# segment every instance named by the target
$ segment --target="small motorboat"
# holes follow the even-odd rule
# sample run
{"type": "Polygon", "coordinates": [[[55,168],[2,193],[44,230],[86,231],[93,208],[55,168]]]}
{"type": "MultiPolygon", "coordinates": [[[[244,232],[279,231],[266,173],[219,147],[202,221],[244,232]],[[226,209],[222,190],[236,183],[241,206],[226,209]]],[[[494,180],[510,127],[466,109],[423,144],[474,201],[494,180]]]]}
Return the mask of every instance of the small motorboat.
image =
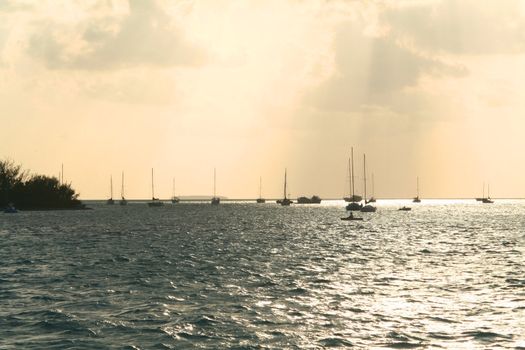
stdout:
{"type": "Polygon", "coordinates": [[[14,206],[12,203],[9,203],[4,209],[4,213],[17,213],[18,211],[14,206]]]}
{"type": "Polygon", "coordinates": [[[409,207],[404,206],[398,209],[400,211],[411,211],[411,208],[409,207]]]}
{"type": "Polygon", "coordinates": [[[350,217],[345,217],[341,218],[341,220],[346,221],[362,221],[363,219],[362,217],[358,217],[348,216],[350,217]]]}
{"type": "Polygon", "coordinates": [[[347,217],[341,218],[341,220],[346,221],[361,221],[364,219],[361,217],[357,217],[352,214],[354,213],[349,213],[351,214],[347,217]]]}

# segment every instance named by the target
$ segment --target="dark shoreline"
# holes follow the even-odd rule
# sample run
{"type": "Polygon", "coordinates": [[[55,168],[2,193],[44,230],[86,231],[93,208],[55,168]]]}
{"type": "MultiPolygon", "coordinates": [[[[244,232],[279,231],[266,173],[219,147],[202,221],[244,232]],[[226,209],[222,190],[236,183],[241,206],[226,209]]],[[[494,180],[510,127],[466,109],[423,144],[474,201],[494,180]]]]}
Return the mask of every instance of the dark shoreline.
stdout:
{"type": "Polygon", "coordinates": [[[84,206],[83,207],[63,208],[30,208],[22,209],[16,208],[20,212],[26,212],[32,211],[30,212],[39,211],[76,211],[89,210],[93,210],[93,208],[84,206]]]}

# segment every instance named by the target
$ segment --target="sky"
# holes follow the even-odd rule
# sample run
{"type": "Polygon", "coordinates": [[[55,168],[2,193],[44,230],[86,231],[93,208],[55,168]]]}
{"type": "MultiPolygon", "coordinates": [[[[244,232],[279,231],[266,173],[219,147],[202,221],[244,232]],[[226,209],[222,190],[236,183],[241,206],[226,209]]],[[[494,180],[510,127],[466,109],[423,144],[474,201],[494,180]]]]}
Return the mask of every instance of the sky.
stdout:
{"type": "Polygon", "coordinates": [[[418,176],[422,197],[462,198],[481,195],[483,183],[490,184],[492,197],[525,197],[525,1],[521,0],[265,0],[147,0],[0,0],[0,159],[11,159],[33,172],[57,176],[64,163],[64,178],[86,199],[108,198],[112,175],[115,197],[120,197],[121,173],[125,172],[125,193],[128,198],[151,198],[151,168],[155,169],[155,196],[170,198],[175,177],[177,195],[210,195],[213,190],[213,169],[217,168],[217,194],[233,198],[257,198],[261,176],[264,197],[281,197],[285,167],[288,171],[288,183],[291,197],[318,195],[324,198],[339,198],[348,193],[348,158],[354,146],[357,190],[362,193],[363,156],[366,152],[368,182],[373,174],[375,197],[414,197],[418,176]]]}

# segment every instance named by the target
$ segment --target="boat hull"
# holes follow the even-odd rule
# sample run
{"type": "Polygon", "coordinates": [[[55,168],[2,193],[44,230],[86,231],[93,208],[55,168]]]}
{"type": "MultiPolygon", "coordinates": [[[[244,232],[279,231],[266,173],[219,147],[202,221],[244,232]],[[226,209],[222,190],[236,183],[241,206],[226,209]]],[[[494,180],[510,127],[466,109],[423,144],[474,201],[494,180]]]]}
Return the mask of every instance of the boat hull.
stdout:
{"type": "Polygon", "coordinates": [[[348,197],[344,197],[345,202],[360,202],[362,200],[362,196],[356,195],[355,195],[348,197]]]}
{"type": "Polygon", "coordinates": [[[305,197],[304,196],[302,197],[297,198],[297,204],[320,204],[321,202],[321,198],[317,196],[312,196],[311,198],[305,197]]]}
{"type": "Polygon", "coordinates": [[[276,202],[282,206],[289,206],[294,202],[291,200],[286,198],[284,199],[279,200],[276,202]]]}
{"type": "Polygon", "coordinates": [[[346,210],[351,211],[359,211],[363,208],[362,204],[354,202],[350,202],[346,207],[346,210]]]}
{"type": "Polygon", "coordinates": [[[369,205],[365,205],[360,211],[363,212],[376,212],[377,208],[373,206],[369,205]]]}

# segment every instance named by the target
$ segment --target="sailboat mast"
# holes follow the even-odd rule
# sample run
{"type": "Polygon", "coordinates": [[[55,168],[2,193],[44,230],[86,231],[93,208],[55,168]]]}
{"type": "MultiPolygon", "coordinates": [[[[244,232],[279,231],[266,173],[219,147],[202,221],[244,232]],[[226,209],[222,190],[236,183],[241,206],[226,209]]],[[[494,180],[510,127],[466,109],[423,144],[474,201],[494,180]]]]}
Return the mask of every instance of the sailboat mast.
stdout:
{"type": "Polygon", "coordinates": [[[213,193],[213,197],[216,197],[216,168],[214,168],[214,186],[213,193]]]}
{"type": "Polygon", "coordinates": [[[372,197],[374,197],[375,193],[374,177],[374,173],[373,172],[371,176],[372,180],[372,189],[371,194],[372,192],[372,197]]]}
{"type": "Polygon", "coordinates": [[[354,172],[353,159],[354,161],[353,154],[353,146],[351,149],[351,190],[352,202],[355,201],[355,197],[354,180],[354,172]]]}
{"type": "Polygon", "coordinates": [[[152,199],[155,199],[154,192],[154,180],[153,167],[151,170],[151,176],[152,192],[152,199]]]}
{"type": "Polygon", "coordinates": [[[284,189],[284,199],[288,198],[287,197],[287,193],[286,195],[287,191],[287,170],[285,167],[285,174],[284,189]]]}
{"type": "Polygon", "coordinates": [[[364,166],[363,170],[364,174],[364,197],[365,205],[367,201],[366,188],[366,156],[367,155],[363,154],[363,162],[364,166]]]}
{"type": "Polygon", "coordinates": [[[349,184],[348,182],[349,188],[349,195],[352,196],[352,190],[351,169],[351,160],[349,156],[348,161],[348,178],[349,184]]]}
{"type": "Polygon", "coordinates": [[[113,190],[112,179],[112,175],[110,175],[110,197],[112,200],[113,196],[113,190]]]}
{"type": "Polygon", "coordinates": [[[122,172],[121,185],[121,197],[124,198],[124,172],[122,172]]]}

